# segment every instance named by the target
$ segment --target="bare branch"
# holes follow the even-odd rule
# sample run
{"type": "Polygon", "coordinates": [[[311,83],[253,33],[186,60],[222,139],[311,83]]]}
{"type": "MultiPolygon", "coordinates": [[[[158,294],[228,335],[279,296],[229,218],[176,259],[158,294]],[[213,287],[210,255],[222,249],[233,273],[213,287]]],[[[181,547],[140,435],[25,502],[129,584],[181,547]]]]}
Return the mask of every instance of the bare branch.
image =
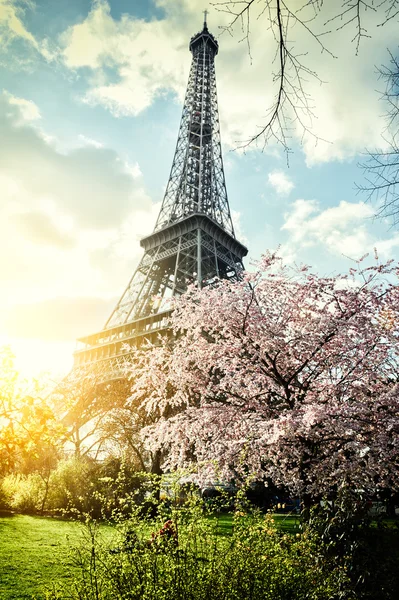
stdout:
{"type": "Polygon", "coordinates": [[[387,107],[387,111],[385,116],[386,124],[384,134],[384,140],[386,144],[386,149],[377,149],[367,152],[365,161],[359,165],[366,174],[365,184],[357,184],[358,192],[365,194],[368,200],[377,202],[376,216],[380,218],[388,217],[396,227],[399,223],[399,146],[398,142],[399,128],[399,60],[388,50],[390,59],[388,66],[384,66],[379,69],[380,78],[385,82],[385,90],[382,95],[382,99],[387,107]]]}
{"type": "Polygon", "coordinates": [[[265,32],[270,32],[275,42],[275,53],[274,62],[279,66],[273,76],[273,83],[276,89],[273,102],[266,110],[264,123],[246,140],[237,142],[239,148],[244,149],[255,143],[262,142],[262,150],[269,143],[273,141],[282,146],[288,156],[290,150],[289,141],[293,133],[303,141],[305,137],[312,135],[316,143],[323,140],[311,130],[315,116],[314,109],[309,91],[309,80],[316,80],[323,83],[317,73],[309,67],[307,60],[308,52],[301,54],[295,51],[295,45],[288,37],[294,27],[305,34],[305,39],[318,45],[320,52],[336,58],[332,50],[324,44],[324,37],[335,31],[355,29],[351,42],[355,44],[355,53],[359,54],[361,39],[372,37],[368,30],[369,22],[364,21],[367,13],[373,15],[374,26],[381,26],[399,16],[399,0],[342,0],[336,3],[335,13],[324,21],[322,25],[317,25],[320,21],[317,17],[327,11],[327,4],[321,0],[303,0],[299,4],[290,0],[223,0],[211,3],[217,11],[227,14],[230,18],[228,24],[221,27],[222,33],[227,31],[231,36],[235,27],[239,25],[242,36],[239,41],[246,41],[252,62],[250,41],[251,33],[250,26],[254,19],[264,18],[266,22],[265,32]]]}

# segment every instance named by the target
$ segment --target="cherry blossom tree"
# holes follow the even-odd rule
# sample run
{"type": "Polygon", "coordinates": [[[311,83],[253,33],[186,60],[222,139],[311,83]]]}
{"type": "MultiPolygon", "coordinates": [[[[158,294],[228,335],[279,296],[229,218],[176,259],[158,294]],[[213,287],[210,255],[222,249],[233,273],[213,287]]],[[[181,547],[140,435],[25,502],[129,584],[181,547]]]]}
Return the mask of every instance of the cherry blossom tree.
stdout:
{"type": "Polygon", "coordinates": [[[307,267],[289,267],[275,254],[267,253],[257,266],[256,273],[247,273],[239,283],[224,281],[200,290],[193,287],[175,303],[172,319],[173,336],[159,345],[134,353],[131,369],[133,387],[130,402],[140,405],[156,423],[143,431],[151,451],[163,452],[165,470],[194,464],[203,478],[242,478],[248,476],[271,478],[276,484],[288,486],[294,492],[313,499],[336,492],[343,487],[374,492],[383,488],[396,489],[398,484],[399,448],[398,324],[399,309],[398,266],[393,263],[366,265],[364,260],[358,261],[348,274],[331,277],[319,277],[307,267]]]}

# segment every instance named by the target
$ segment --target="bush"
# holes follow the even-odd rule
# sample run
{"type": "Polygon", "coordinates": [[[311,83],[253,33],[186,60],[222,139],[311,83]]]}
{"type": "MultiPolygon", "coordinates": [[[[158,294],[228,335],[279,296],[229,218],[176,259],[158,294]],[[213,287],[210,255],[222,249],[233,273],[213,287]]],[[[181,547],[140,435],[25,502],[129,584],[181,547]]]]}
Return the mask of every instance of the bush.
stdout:
{"type": "Polygon", "coordinates": [[[320,538],[310,532],[294,535],[284,535],[278,531],[270,515],[235,513],[232,535],[221,535],[217,520],[206,514],[200,500],[190,499],[183,506],[171,507],[164,503],[157,504],[158,516],[154,519],[141,518],[138,511],[116,528],[116,537],[109,542],[100,537],[98,526],[91,520],[87,522],[87,538],[85,546],[74,553],[78,560],[81,576],[75,583],[71,599],[106,600],[128,598],[132,600],[306,600],[333,600],[353,598],[344,566],[326,558],[320,538]]]}
{"type": "Polygon", "coordinates": [[[45,493],[45,484],[39,474],[34,473],[29,475],[11,474],[5,477],[1,483],[1,495],[3,498],[4,507],[15,511],[33,513],[40,511],[45,493]]]}
{"type": "Polygon", "coordinates": [[[66,510],[72,505],[78,507],[82,510],[86,509],[90,487],[95,469],[90,461],[76,458],[69,459],[60,461],[57,467],[52,473],[50,477],[50,482],[47,507],[51,510],[63,509],[66,510]]]}
{"type": "Polygon", "coordinates": [[[9,503],[9,499],[5,492],[5,489],[3,489],[3,481],[4,480],[0,479],[0,511],[2,510],[6,510],[10,509],[9,503]]]}
{"type": "Polygon", "coordinates": [[[60,511],[65,513],[90,515],[94,518],[110,517],[114,510],[120,510],[121,505],[125,505],[130,496],[142,484],[145,474],[137,474],[131,465],[125,463],[123,459],[111,457],[102,463],[96,461],[89,458],[74,458],[59,461],[57,466],[46,479],[42,478],[39,473],[21,474],[10,474],[0,481],[0,508],[32,513],[47,511],[53,512],[60,511]]]}
{"type": "Polygon", "coordinates": [[[324,552],[339,561],[345,561],[348,574],[352,582],[357,598],[364,600],[397,600],[399,596],[399,580],[398,576],[399,562],[399,538],[397,524],[387,522],[380,518],[372,520],[367,499],[359,491],[351,492],[342,489],[334,502],[326,502],[312,509],[307,526],[317,532],[323,542],[324,552]]]}
{"type": "Polygon", "coordinates": [[[143,479],[143,475],[135,473],[132,467],[121,459],[111,457],[102,464],[88,458],[74,458],[61,461],[51,475],[47,504],[47,508],[51,510],[61,510],[78,514],[90,515],[92,518],[111,517],[114,510],[120,511],[121,506],[131,494],[135,490],[139,487],[143,479]]]}

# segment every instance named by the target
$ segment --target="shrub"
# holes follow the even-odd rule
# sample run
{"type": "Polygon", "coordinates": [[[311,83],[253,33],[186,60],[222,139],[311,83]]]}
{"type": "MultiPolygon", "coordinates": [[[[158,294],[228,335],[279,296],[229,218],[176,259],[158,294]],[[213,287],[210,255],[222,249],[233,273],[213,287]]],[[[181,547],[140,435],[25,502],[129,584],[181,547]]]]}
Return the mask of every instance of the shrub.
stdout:
{"type": "Polygon", "coordinates": [[[110,517],[114,510],[120,511],[122,505],[126,504],[133,491],[140,487],[146,475],[136,473],[131,465],[125,463],[123,459],[111,457],[102,463],[93,460],[89,458],[74,458],[59,461],[57,466],[46,479],[41,477],[39,473],[21,474],[12,474],[5,477],[0,483],[0,509],[10,509],[22,512],[62,511],[67,513],[91,515],[92,518],[110,517]]]}
{"type": "Polygon", "coordinates": [[[7,476],[2,480],[1,485],[4,507],[17,511],[34,513],[40,511],[45,491],[45,485],[39,474],[34,473],[29,475],[15,474],[11,474],[7,476]]]}
{"type": "Polygon", "coordinates": [[[399,562],[399,540],[397,524],[389,523],[379,518],[373,521],[370,515],[367,499],[358,491],[354,493],[347,490],[341,490],[336,502],[326,502],[312,509],[307,526],[318,533],[323,542],[324,552],[338,561],[345,561],[347,571],[356,592],[356,597],[365,600],[396,600],[399,596],[399,580],[398,576],[399,562]]]}
{"type": "Polygon", "coordinates": [[[101,464],[89,458],[78,458],[74,457],[60,462],[51,475],[47,505],[48,510],[62,510],[76,514],[89,515],[93,518],[110,517],[115,510],[120,511],[121,507],[127,500],[133,491],[139,487],[145,475],[135,473],[132,467],[121,459],[111,457],[101,464]]]}
{"type": "Polygon", "coordinates": [[[87,538],[85,546],[74,553],[80,568],[81,576],[75,583],[75,590],[69,598],[91,600],[112,600],[116,598],[134,600],[306,600],[353,599],[344,565],[326,558],[320,538],[310,532],[294,535],[283,534],[278,531],[270,515],[235,513],[232,535],[221,535],[217,520],[204,513],[204,507],[199,501],[190,499],[183,506],[171,507],[162,503],[158,505],[158,514],[155,519],[141,518],[138,511],[117,527],[115,536],[111,541],[101,538],[97,524],[89,519],[87,523],[87,538]]]}
{"type": "Polygon", "coordinates": [[[95,467],[90,461],[77,458],[72,458],[60,461],[56,469],[51,473],[47,507],[52,510],[62,509],[67,510],[72,505],[80,508],[82,511],[88,508],[87,506],[90,487],[94,473],[95,467]]]}

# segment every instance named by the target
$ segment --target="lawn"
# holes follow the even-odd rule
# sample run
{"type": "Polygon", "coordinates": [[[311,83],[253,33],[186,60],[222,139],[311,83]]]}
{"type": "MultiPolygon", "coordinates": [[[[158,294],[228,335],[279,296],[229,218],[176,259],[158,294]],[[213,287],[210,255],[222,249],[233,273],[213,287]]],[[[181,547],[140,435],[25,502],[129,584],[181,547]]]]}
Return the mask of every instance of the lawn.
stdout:
{"type": "MultiPolygon", "coordinates": [[[[38,600],[45,598],[44,587],[59,584],[67,584],[72,578],[75,567],[71,554],[71,548],[78,545],[84,534],[84,529],[79,523],[65,520],[22,515],[0,516],[0,600],[16,600],[31,599],[33,595],[38,600]]],[[[279,527],[283,530],[292,532],[297,529],[298,522],[295,517],[283,515],[274,515],[279,527]]],[[[231,533],[232,523],[232,514],[221,514],[217,516],[220,533],[225,535],[231,533]]],[[[103,528],[108,531],[107,538],[110,533],[110,528],[103,528]]]]}
{"type": "Polygon", "coordinates": [[[0,600],[14,600],[31,599],[33,595],[37,600],[45,598],[44,586],[56,586],[60,583],[67,584],[72,578],[75,567],[71,555],[71,550],[74,546],[78,546],[83,537],[84,529],[80,523],[58,519],[23,515],[0,516],[0,600]]]}
{"type": "MultiPolygon", "coordinates": [[[[297,533],[299,530],[300,520],[299,516],[294,515],[290,514],[273,514],[273,518],[278,528],[282,531],[290,533],[297,533]]],[[[230,534],[232,530],[233,520],[233,515],[228,513],[220,513],[211,518],[216,518],[218,522],[218,528],[221,534],[230,534]]]]}
{"type": "Polygon", "coordinates": [[[39,592],[45,583],[67,582],[70,577],[70,571],[71,563],[69,555],[70,542],[77,542],[82,534],[81,527],[78,523],[53,519],[22,515],[0,517],[0,600],[33,598],[34,593],[37,598],[43,598],[44,594],[39,592]]]}
{"type": "MultiPolygon", "coordinates": [[[[66,591],[61,597],[66,598],[72,586],[76,559],[79,555],[76,549],[70,555],[70,548],[78,547],[86,528],[82,528],[79,523],[54,519],[18,515],[0,517],[0,600],[16,599],[21,600],[29,599],[44,600],[45,596],[44,587],[50,585],[63,587],[66,591]]],[[[99,534],[114,551],[116,561],[121,551],[121,540],[115,539],[115,527],[101,524],[99,534]]],[[[217,519],[218,533],[222,536],[231,534],[233,524],[231,515],[221,514],[210,518],[217,519]]],[[[144,565],[155,567],[155,580],[162,574],[162,562],[158,559],[163,547],[155,545],[150,555],[156,559],[144,560],[144,565]]],[[[115,557],[105,553],[106,561],[102,563],[101,554],[98,561],[100,578],[108,578],[108,567],[119,563],[113,561],[115,557]]],[[[188,581],[187,591],[191,589],[193,564],[188,553],[189,559],[185,568],[185,560],[181,560],[183,573],[187,575],[188,581]]],[[[178,553],[174,552],[172,543],[170,556],[174,557],[168,564],[175,567],[179,565],[178,553]]],[[[200,585],[208,569],[203,572],[201,565],[200,579],[194,585],[200,585]]],[[[173,568],[167,572],[172,574],[166,581],[178,582],[179,577],[174,581],[173,568]]],[[[226,589],[230,583],[231,572],[221,587],[226,589]]],[[[223,548],[228,549],[229,545],[223,538],[219,538],[223,548]]],[[[123,589],[125,594],[130,584],[128,579],[123,589]]],[[[201,548],[196,541],[191,550],[201,548]]],[[[113,593],[120,582],[115,584],[115,569],[113,593]]],[[[287,524],[286,517],[282,516],[281,523],[287,524]]],[[[152,525],[148,524],[149,536],[152,525]]],[[[148,527],[144,526],[144,537],[148,527]]],[[[245,549],[245,560],[249,554],[245,549]]],[[[148,580],[153,580],[153,572],[148,580]]],[[[193,572],[198,573],[196,565],[193,572]]],[[[243,516],[244,524],[247,517],[243,516]]],[[[236,596],[245,599],[246,596],[236,596]]],[[[222,558],[221,565],[225,564],[222,558]]],[[[127,569],[126,573],[133,572],[127,569]]],[[[81,598],[89,596],[80,595],[81,598]]]]}
{"type": "MultiPolygon", "coordinates": [[[[79,546],[86,530],[78,522],[56,519],[22,515],[8,516],[0,516],[0,600],[19,600],[30,599],[43,600],[45,596],[44,586],[68,585],[72,580],[75,568],[73,557],[73,548],[79,546]]],[[[299,518],[293,515],[275,514],[274,518],[279,529],[285,532],[296,533],[299,528],[299,518]]],[[[221,535],[229,535],[232,530],[232,514],[221,513],[214,516],[218,521],[218,528],[221,535]]],[[[395,524],[385,534],[392,533],[386,540],[387,550],[397,548],[398,539],[395,524]]],[[[101,528],[102,537],[109,541],[115,533],[115,529],[104,524],[101,528]]]]}

